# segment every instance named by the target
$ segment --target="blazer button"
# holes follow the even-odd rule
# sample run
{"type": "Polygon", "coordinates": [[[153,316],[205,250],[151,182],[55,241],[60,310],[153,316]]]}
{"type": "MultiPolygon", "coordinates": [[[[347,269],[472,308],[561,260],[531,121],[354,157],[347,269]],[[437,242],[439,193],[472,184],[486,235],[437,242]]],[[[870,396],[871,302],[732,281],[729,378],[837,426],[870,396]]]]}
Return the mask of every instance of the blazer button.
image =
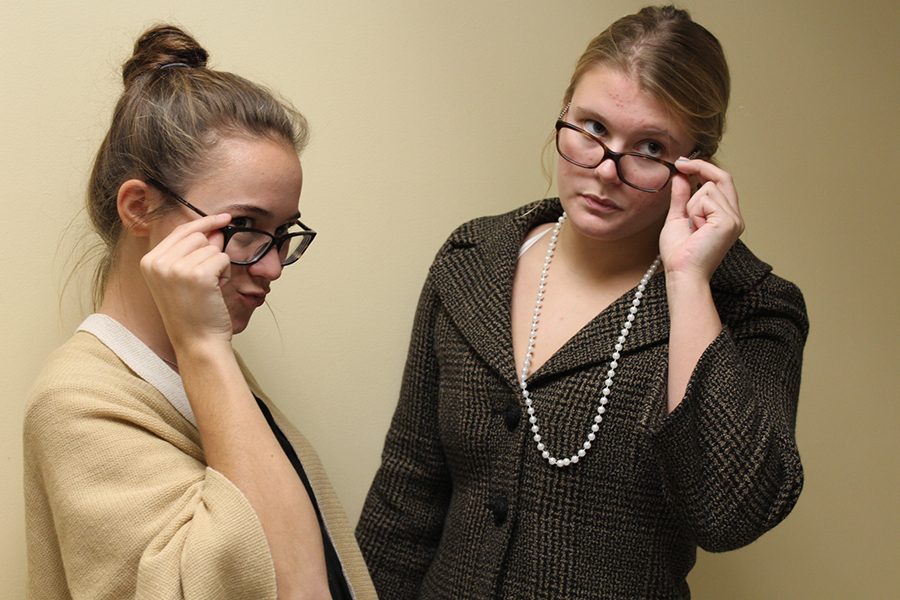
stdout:
{"type": "Polygon", "coordinates": [[[508,501],[505,496],[496,496],[487,503],[486,504],[488,508],[492,513],[496,526],[502,526],[507,521],[509,509],[508,501]]]}
{"type": "Polygon", "coordinates": [[[515,405],[511,405],[504,410],[504,420],[509,431],[514,431],[517,427],[521,419],[521,409],[515,405]]]}

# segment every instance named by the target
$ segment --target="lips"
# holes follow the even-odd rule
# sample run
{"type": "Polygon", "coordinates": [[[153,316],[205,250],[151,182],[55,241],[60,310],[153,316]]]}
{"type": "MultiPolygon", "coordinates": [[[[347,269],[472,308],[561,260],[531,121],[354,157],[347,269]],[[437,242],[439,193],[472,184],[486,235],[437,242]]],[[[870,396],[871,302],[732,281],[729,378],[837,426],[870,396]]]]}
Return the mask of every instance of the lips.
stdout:
{"type": "Polygon", "coordinates": [[[247,303],[253,306],[258,307],[262,305],[265,301],[267,293],[265,292],[239,292],[241,298],[247,303]]]}
{"type": "Polygon", "coordinates": [[[598,212],[607,213],[617,212],[623,210],[620,206],[608,198],[604,198],[591,194],[584,193],[580,195],[589,208],[598,212]]]}

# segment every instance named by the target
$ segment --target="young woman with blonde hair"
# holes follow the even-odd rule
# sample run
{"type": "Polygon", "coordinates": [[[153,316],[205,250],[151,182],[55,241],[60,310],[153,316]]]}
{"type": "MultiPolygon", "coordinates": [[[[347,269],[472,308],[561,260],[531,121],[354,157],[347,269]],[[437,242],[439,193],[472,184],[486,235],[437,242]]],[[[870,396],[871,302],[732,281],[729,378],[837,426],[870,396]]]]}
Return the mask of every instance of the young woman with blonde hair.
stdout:
{"type": "Polygon", "coordinates": [[[738,239],[744,227],[733,177],[712,161],[723,133],[730,77],[719,41],[681,9],[652,6],[616,21],[587,46],[564,93],[556,126],[559,197],[533,203],[506,214],[477,219],[457,228],[437,254],[421,295],[398,406],[386,441],[382,460],[356,531],[379,594],[393,600],[420,598],[513,599],[686,598],[697,545],[716,552],[746,545],[781,521],[793,508],[802,487],[802,469],[793,433],[807,320],[800,290],[776,275],[738,239]]]}

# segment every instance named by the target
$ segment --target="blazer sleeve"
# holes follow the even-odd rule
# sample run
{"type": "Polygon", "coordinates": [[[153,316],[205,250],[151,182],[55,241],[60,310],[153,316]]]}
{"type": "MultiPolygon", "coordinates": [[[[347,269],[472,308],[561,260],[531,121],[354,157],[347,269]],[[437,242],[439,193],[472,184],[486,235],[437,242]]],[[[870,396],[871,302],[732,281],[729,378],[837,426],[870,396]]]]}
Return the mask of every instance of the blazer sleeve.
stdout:
{"type": "Polygon", "coordinates": [[[367,496],[356,532],[358,540],[379,595],[394,600],[417,599],[419,588],[439,544],[450,497],[450,477],[441,444],[438,423],[439,364],[434,348],[434,330],[440,304],[429,276],[424,286],[418,305],[398,403],[383,449],[382,462],[367,496]]]}
{"type": "Polygon", "coordinates": [[[803,472],[795,438],[795,427],[803,349],[809,328],[803,298],[795,285],[769,274],[752,289],[736,299],[725,299],[725,328],[701,356],[691,376],[681,405],[663,419],[653,441],[657,459],[662,468],[667,494],[679,515],[700,546],[709,551],[726,551],[748,544],[783,520],[794,507],[803,485],[803,472]]]}
{"type": "Polygon", "coordinates": [[[24,434],[26,513],[29,554],[29,597],[97,600],[119,598],[274,599],[276,595],[274,567],[262,527],[248,500],[230,480],[203,463],[199,448],[144,404],[99,398],[89,387],[45,390],[32,401],[26,414],[24,434]]]}

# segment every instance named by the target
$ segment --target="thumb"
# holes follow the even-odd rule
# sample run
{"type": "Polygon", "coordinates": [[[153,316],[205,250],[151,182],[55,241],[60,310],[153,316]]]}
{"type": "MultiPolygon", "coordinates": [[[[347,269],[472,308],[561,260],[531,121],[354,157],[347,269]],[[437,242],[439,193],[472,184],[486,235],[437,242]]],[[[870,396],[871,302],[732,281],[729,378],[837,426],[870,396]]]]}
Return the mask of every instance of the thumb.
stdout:
{"type": "Polygon", "coordinates": [[[691,196],[691,186],[688,177],[683,174],[679,173],[673,176],[671,189],[670,202],[670,207],[667,219],[680,218],[687,218],[687,213],[686,206],[691,196]]]}

